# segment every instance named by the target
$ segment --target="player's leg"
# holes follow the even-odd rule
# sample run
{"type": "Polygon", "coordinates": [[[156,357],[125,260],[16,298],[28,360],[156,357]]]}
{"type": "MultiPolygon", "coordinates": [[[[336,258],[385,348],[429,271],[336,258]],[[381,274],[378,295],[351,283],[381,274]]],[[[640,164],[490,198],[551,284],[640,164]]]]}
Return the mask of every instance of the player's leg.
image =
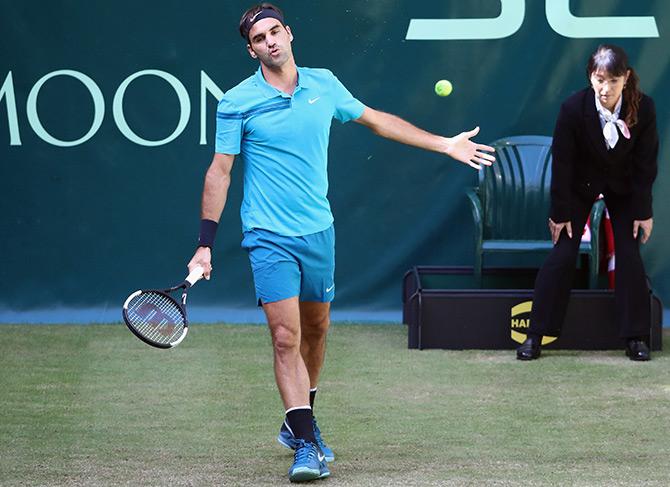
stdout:
{"type": "MultiPolygon", "coordinates": [[[[334,296],[334,231],[331,227],[324,231],[302,237],[299,244],[292,250],[300,262],[301,270],[300,310],[301,324],[301,353],[310,378],[310,404],[313,406],[321,370],[324,362],[327,334],[330,322],[330,302],[334,296]]],[[[318,425],[314,419],[313,429],[317,443],[330,462],[334,460],[334,453],[324,442],[318,425]]],[[[280,430],[278,441],[289,448],[294,448],[294,441],[285,423],[280,430]]]]}
{"type": "MultiPolygon", "coordinates": [[[[302,337],[301,342],[301,353],[305,362],[310,379],[310,402],[313,411],[318,386],[320,373],[325,359],[326,339],[330,321],[330,302],[300,302],[300,308],[302,337]]],[[[329,463],[335,460],[334,452],[326,444],[321,434],[315,415],[313,415],[313,428],[316,441],[329,463]]]]}
{"type": "Polygon", "coordinates": [[[271,333],[274,353],[274,371],[277,384],[286,412],[285,425],[292,434],[295,450],[294,461],[289,471],[289,479],[293,481],[304,481],[328,477],[330,473],[326,465],[324,454],[320,451],[314,434],[312,410],[309,404],[309,375],[300,351],[301,332],[300,327],[300,314],[297,296],[275,302],[264,303],[263,307],[271,333]]]}
{"type": "Polygon", "coordinates": [[[286,412],[286,424],[295,439],[294,463],[289,470],[289,480],[300,481],[326,477],[330,474],[314,437],[312,412],[309,403],[309,375],[300,351],[301,332],[300,327],[300,311],[298,301],[300,290],[300,272],[298,263],[287,249],[291,239],[260,230],[245,233],[243,247],[249,251],[257,297],[263,306],[272,338],[274,358],[274,369],[276,381],[286,412]]]}
{"type": "Polygon", "coordinates": [[[335,269],[334,243],[335,239],[333,226],[321,232],[303,237],[302,246],[295,252],[299,257],[301,268],[300,309],[302,338],[301,351],[310,376],[310,388],[316,388],[324,361],[326,345],[326,338],[330,323],[330,302],[334,299],[335,293],[334,273],[335,269]]]}
{"type": "MultiPolygon", "coordinates": [[[[327,334],[330,323],[330,302],[310,302],[304,301],[299,303],[300,309],[301,333],[301,354],[306,365],[310,381],[310,392],[317,388],[320,374],[324,361],[325,355],[327,334]]],[[[313,399],[314,393],[310,399],[310,403],[313,403],[313,399]]]]}
{"type": "MultiPolygon", "coordinates": [[[[326,345],[326,338],[330,322],[329,312],[331,303],[325,302],[300,302],[301,340],[301,354],[306,366],[310,381],[309,396],[310,405],[314,410],[314,405],[320,372],[324,362],[326,345]]],[[[331,462],[336,458],[332,450],[324,441],[315,416],[313,416],[313,430],[316,442],[325,455],[326,461],[331,462]]],[[[295,449],[296,441],[288,425],[288,420],[284,421],[277,439],[284,446],[295,449]]]]}
{"type": "Polygon", "coordinates": [[[297,296],[291,298],[269,303],[264,303],[263,307],[271,333],[274,353],[274,368],[277,385],[283,402],[286,409],[309,406],[309,375],[301,354],[301,343],[300,310],[297,296]]]}

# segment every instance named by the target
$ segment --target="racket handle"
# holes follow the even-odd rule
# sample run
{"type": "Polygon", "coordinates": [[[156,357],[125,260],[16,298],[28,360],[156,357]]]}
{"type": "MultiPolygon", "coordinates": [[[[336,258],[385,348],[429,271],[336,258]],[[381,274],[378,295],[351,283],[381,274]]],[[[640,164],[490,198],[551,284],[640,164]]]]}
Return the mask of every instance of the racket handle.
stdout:
{"type": "Polygon", "coordinates": [[[199,280],[203,277],[204,271],[204,269],[200,266],[196,266],[189,274],[186,278],[185,281],[189,283],[191,287],[192,286],[199,280]]]}

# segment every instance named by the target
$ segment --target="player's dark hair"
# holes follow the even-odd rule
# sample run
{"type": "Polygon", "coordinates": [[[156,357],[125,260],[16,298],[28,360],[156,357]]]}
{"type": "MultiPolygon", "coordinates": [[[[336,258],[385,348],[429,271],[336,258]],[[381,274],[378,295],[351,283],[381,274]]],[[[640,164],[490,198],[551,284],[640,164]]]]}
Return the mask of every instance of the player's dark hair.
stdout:
{"type": "Polygon", "coordinates": [[[239,28],[240,35],[246,40],[248,41],[249,32],[254,23],[253,20],[258,13],[264,10],[270,10],[277,14],[274,18],[277,18],[285,27],[283,12],[276,6],[268,2],[264,2],[253,6],[246,10],[240,19],[239,28]]]}
{"type": "Polygon", "coordinates": [[[621,47],[608,44],[601,44],[590,56],[586,69],[587,78],[590,80],[591,75],[597,71],[603,71],[614,76],[625,76],[628,71],[630,73],[623,90],[623,97],[627,107],[627,112],[625,116],[625,121],[629,128],[637,124],[638,120],[638,116],[639,104],[642,94],[639,88],[639,78],[636,72],[628,63],[628,57],[626,53],[621,47]]]}

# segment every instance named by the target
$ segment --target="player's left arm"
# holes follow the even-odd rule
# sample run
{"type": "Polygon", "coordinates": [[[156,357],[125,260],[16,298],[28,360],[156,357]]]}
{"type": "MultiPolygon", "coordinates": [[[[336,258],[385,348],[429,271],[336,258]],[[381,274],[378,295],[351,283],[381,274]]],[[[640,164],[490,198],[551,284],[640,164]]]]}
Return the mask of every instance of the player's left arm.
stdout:
{"type": "Polygon", "coordinates": [[[492,147],[474,142],[470,139],[479,133],[479,127],[467,132],[463,132],[453,137],[445,137],[430,133],[415,126],[397,116],[367,107],[366,106],[361,116],[354,120],[367,127],[378,135],[404,144],[439,153],[445,154],[478,170],[482,169],[482,166],[490,166],[495,160],[494,156],[486,152],[495,152],[492,147]]]}

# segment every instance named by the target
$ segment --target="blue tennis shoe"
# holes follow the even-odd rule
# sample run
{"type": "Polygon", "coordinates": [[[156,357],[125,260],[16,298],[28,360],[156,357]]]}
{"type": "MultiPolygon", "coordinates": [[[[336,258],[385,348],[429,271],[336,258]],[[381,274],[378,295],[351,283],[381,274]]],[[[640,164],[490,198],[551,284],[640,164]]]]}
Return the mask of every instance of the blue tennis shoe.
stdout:
{"type": "MultiPolygon", "coordinates": [[[[297,446],[299,440],[296,439],[285,421],[284,421],[281,427],[279,434],[277,438],[278,442],[287,448],[296,450],[297,446]]],[[[317,445],[324,455],[327,462],[333,462],[335,458],[333,451],[326,445],[322,438],[320,430],[317,423],[316,418],[313,418],[313,429],[317,445]]]]}
{"type": "Polygon", "coordinates": [[[328,477],[330,474],[324,455],[314,443],[304,441],[300,439],[294,440],[296,447],[294,455],[294,462],[288,473],[290,482],[302,482],[320,479],[328,477]]]}

